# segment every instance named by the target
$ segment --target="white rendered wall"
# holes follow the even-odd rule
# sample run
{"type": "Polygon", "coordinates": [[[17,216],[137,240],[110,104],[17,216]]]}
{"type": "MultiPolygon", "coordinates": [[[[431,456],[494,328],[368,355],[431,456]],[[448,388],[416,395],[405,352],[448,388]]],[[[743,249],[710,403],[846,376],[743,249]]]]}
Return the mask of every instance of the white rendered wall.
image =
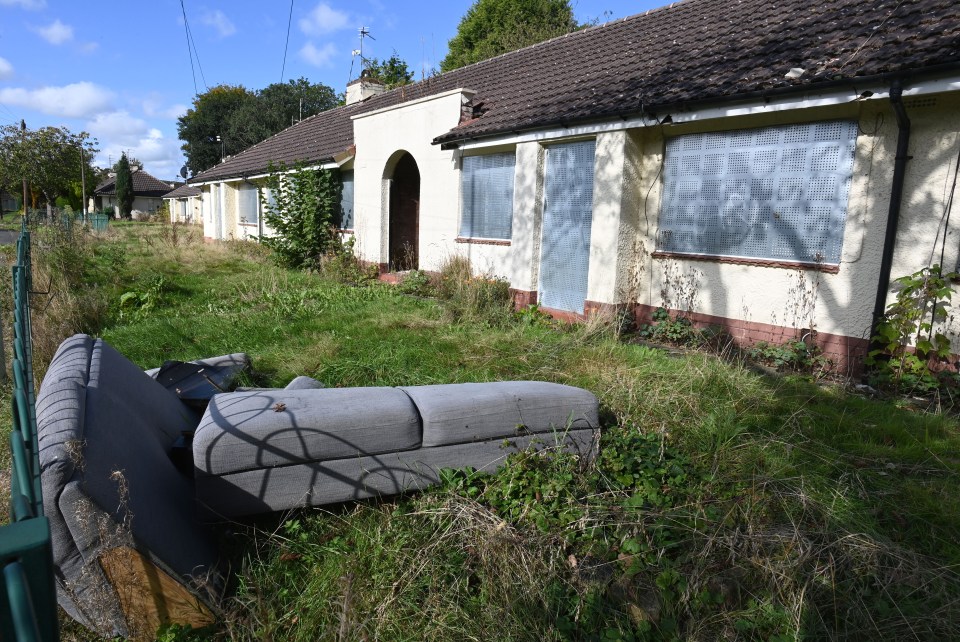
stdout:
{"type": "Polygon", "coordinates": [[[355,186],[354,230],[360,259],[376,263],[387,263],[389,235],[389,184],[383,177],[389,176],[401,150],[410,153],[416,161],[420,174],[419,239],[419,260],[421,269],[436,270],[457,248],[456,239],[459,220],[459,175],[454,153],[430,142],[459,124],[463,95],[459,92],[451,92],[399,108],[375,112],[354,119],[354,136],[357,152],[353,165],[355,186]]]}

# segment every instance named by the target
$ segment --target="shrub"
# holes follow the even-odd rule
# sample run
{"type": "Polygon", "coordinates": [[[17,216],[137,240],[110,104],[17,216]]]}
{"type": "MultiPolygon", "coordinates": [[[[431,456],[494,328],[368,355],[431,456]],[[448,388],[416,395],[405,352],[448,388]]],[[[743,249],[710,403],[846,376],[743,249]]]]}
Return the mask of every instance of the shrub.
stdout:
{"type": "Polygon", "coordinates": [[[271,167],[267,184],[273,199],[263,198],[266,223],[277,233],[273,236],[263,237],[262,242],[274,251],[277,262],[284,267],[307,269],[318,268],[326,254],[335,249],[340,240],[336,225],[340,217],[341,207],[342,181],[338,170],[322,170],[306,169],[299,165],[289,172],[282,164],[279,168],[271,167]]]}
{"type": "Polygon", "coordinates": [[[864,360],[873,370],[874,383],[890,385],[897,389],[923,392],[936,389],[940,383],[936,373],[938,363],[944,361],[950,355],[950,341],[944,334],[936,331],[936,327],[946,320],[948,306],[953,294],[951,281],[960,277],[956,272],[944,274],[939,265],[934,265],[895,280],[896,300],[890,304],[872,339],[875,347],[864,360]]]}
{"type": "Polygon", "coordinates": [[[638,329],[638,334],[643,338],[655,341],[684,345],[691,345],[700,344],[702,337],[701,331],[694,327],[689,319],[679,314],[675,318],[671,318],[669,313],[665,308],[661,307],[656,309],[652,315],[652,324],[641,324],[638,329]]]}
{"type": "Polygon", "coordinates": [[[398,286],[401,292],[416,296],[430,296],[434,293],[432,281],[429,275],[419,270],[412,270],[404,275],[398,286]]]}
{"type": "Polygon", "coordinates": [[[828,358],[821,354],[819,348],[815,345],[810,345],[806,342],[798,339],[781,344],[774,344],[764,341],[760,341],[747,350],[747,354],[752,359],[779,369],[785,369],[805,371],[813,370],[821,371],[829,367],[830,363],[828,358]]]}

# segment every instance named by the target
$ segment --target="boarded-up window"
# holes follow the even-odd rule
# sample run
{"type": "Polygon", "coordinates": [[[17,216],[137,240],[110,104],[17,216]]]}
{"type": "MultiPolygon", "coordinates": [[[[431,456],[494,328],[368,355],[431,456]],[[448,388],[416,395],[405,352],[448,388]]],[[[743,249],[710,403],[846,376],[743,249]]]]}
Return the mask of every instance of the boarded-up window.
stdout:
{"type": "Polygon", "coordinates": [[[354,228],[354,171],[343,171],[341,174],[342,183],[341,212],[340,229],[351,230],[354,228]]]}
{"type": "Polygon", "coordinates": [[[258,211],[258,191],[256,186],[248,184],[241,184],[239,191],[239,195],[238,202],[240,223],[244,225],[257,225],[259,220],[258,211]]]}
{"type": "Polygon", "coordinates": [[[668,252],[814,263],[839,264],[858,127],[853,121],[834,121],[745,130],[685,135],[667,140],[664,176],[664,199],[657,240],[657,250],[668,252]]]}
{"type": "Polygon", "coordinates": [[[462,216],[459,236],[471,238],[510,239],[512,227],[515,160],[515,153],[504,153],[464,157],[462,165],[462,216]]]}

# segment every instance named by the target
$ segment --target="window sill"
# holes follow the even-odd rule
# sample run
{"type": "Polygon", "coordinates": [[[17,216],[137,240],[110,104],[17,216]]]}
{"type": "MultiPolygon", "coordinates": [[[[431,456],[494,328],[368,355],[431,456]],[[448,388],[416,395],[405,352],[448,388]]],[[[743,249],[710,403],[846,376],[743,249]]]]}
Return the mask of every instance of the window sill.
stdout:
{"type": "Polygon", "coordinates": [[[654,259],[675,259],[701,261],[773,268],[817,271],[832,274],[838,274],[841,267],[837,264],[829,264],[809,262],[796,262],[767,259],[762,259],[690,254],[671,252],[656,251],[651,254],[654,259]]]}
{"type": "Polygon", "coordinates": [[[242,221],[238,224],[242,227],[258,227],[258,223],[254,222],[244,222],[242,221]]]}
{"type": "Polygon", "coordinates": [[[338,233],[343,234],[351,234],[351,235],[355,233],[353,229],[351,228],[346,228],[344,229],[337,229],[338,233]]]}
{"type": "Polygon", "coordinates": [[[511,246],[511,240],[499,239],[473,238],[457,237],[454,243],[467,244],[503,246],[511,246]]]}

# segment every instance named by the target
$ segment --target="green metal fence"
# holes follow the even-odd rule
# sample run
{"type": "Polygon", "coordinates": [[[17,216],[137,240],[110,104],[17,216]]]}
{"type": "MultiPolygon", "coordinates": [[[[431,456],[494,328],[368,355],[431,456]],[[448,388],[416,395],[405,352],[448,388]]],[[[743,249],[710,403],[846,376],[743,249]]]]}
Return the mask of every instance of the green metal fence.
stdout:
{"type": "Polygon", "coordinates": [[[0,560],[3,566],[3,580],[0,584],[0,640],[37,641],[57,640],[59,636],[50,529],[49,522],[43,514],[32,358],[30,303],[29,298],[32,286],[30,235],[24,220],[17,244],[17,258],[13,270],[13,361],[12,429],[10,440],[13,457],[11,476],[11,522],[0,528],[0,560]]]}

